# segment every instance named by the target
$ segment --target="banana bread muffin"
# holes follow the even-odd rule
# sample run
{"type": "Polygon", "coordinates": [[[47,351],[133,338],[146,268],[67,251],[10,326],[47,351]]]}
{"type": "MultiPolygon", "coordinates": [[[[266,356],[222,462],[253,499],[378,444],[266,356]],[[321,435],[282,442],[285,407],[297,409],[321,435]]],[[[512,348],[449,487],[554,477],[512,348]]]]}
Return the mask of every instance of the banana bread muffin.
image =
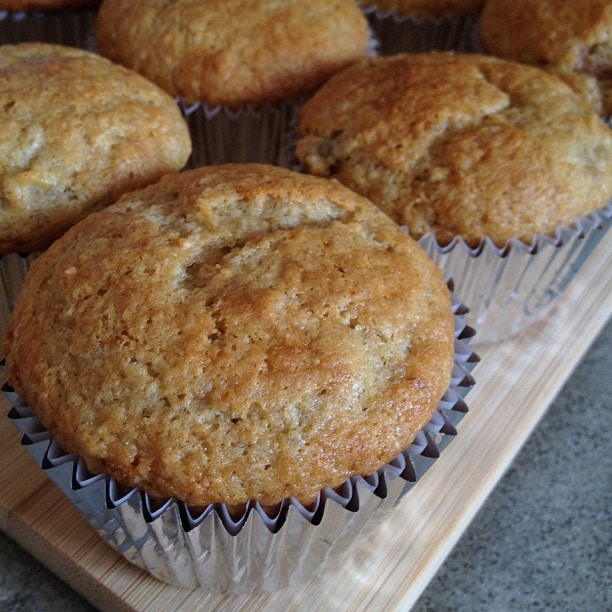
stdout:
{"type": "Polygon", "coordinates": [[[416,239],[432,231],[440,244],[447,244],[457,235],[472,247],[486,237],[501,246],[513,237],[529,243],[535,235],[552,233],[558,227],[605,205],[612,194],[612,134],[596,113],[561,80],[538,68],[475,54],[430,53],[362,59],[329,80],[302,108],[296,156],[312,174],[334,177],[369,198],[398,223],[407,226],[416,239]]]}
{"type": "Polygon", "coordinates": [[[0,47],[0,105],[4,110],[0,122],[0,253],[27,252],[44,249],[72,225],[92,211],[113,203],[123,193],[155,181],[164,173],[181,169],[189,157],[191,145],[187,126],[174,100],[143,77],[92,53],[62,46],[32,43],[0,47]]]}
{"type": "Polygon", "coordinates": [[[176,498],[197,506],[218,502],[240,504],[253,499],[271,505],[291,496],[307,503],[325,487],[335,487],[354,474],[371,474],[405,449],[432,415],[449,384],[454,356],[454,325],[449,293],[441,274],[414,241],[368,201],[335,182],[264,165],[224,165],[164,176],[157,184],[124,196],[119,202],[77,224],[33,263],[19,298],[5,342],[10,381],[65,450],[83,457],[92,472],[109,474],[128,486],[140,486],[154,496],[176,498]]]}
{"type": "Polygon", "coordinates": [[[213,0],[189,2],[173,0],[145,0],[135,3],[118,0],[104,0],[98,16],[96,30],[98,44],[102,54],[142,73],[170,93],[191,102],[200,101],[210,106],[224,105],[233,108],[249,105],[254,107],[296,98],[319,85],[333,73],[366,52],[368,45],[367,21],[354,0],[291,0],[213,0]]]}
{"type": "Polygon", "coordinates": [[[600,84],[604,101],[604,110],[608,115],[612,109],[612,3],[608,0],[489,0],[483,10],[479,25],[480,38],[485,52],[511,60],[553,67],[568,72],[574,72],[593,76],[600,84]]]}

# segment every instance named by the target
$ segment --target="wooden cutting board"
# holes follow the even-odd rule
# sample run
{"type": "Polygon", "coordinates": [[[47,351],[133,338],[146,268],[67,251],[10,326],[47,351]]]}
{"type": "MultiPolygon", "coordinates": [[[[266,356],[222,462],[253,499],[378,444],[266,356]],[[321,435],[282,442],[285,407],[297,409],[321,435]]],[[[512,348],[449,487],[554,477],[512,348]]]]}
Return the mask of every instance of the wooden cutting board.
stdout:
{"type": "MultiPolygon", "coordinates": [[[[612,312],[612,241],[604,239],[551,314],[518,337],[496,345],[476,347],[483,361],[472,371],[478,383],[467,399],[471,412],[460,422],[458,435],[415,487],[405,496],[388,521],[369,540],[357,541],[351,556],[322,576],[294,590],[247,596],[226,596],[180,589],[162,583],[129,564],[100,539],[19,445],[20,435],[7,418],[0,418],[0,527],[49,568],[99,608],[118,610],[234,610],[251,609],[284,610],[324,608],[330,610],[407,609],[414,603],[515,456],[522,445],[612,312]]],[[[2,413],[9,409],[2,399],[2,413]]]]}

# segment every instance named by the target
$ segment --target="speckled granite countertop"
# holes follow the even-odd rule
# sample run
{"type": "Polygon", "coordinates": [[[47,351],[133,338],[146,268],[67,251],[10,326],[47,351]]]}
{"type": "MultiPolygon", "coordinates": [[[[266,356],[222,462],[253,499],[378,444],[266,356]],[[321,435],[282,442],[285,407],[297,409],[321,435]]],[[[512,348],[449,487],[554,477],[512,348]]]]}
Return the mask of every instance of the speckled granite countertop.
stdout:
{"type": "MultiPolygon", "coordinates": [[[[612,609],[612,552],[610,546],[612,527],[612,462],[609,432],[612,425],[612,323],[609,323],[575,370],[518,456],[415,606],[412,612],[550,610],[571,612],[585,610],[596,612],[612,609]]],[[[0,532],[0,609],[15,612],[36,610],[65,612],[93,609],[85,600],[0,532]]]]}

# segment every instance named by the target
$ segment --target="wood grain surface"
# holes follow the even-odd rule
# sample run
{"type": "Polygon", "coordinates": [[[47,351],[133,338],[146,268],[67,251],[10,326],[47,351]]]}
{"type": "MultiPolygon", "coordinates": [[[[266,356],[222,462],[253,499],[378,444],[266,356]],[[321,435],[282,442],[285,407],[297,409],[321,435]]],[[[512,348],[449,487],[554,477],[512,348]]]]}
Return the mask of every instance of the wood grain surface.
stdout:
{"type": "MultiPolygon", "coordinates": [[[[482,360],[473,372],[478,384],[466,397],[471,411],[458,425],[459,434],[375,534],[356,542],[351,555],[319,577],[297,589],[267,594],[225,596],[170,587],[129,564],[99,538],[94,531],[47,478],[19,443],[20,435],[7,418],[0,418],[0,528],[97,607],[116,610],[229,610],[256,609],[277,610],[389,610],[409,610],[494,487],[575,366],[608,319],[612,309],[612,242],[604,239],[550,315],[517,337],[495,345],[475,347],[482,360]]],[[[6,414],[9,406],[2,400],[2,414],[6,414]]]]}

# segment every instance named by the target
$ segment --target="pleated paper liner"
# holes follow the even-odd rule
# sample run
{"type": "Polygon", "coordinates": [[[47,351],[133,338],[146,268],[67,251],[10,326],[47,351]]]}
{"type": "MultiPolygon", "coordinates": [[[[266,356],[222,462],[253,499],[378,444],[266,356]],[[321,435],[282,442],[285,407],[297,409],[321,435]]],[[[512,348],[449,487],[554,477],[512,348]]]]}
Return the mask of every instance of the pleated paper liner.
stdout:
{"type": "Polygon", "coordinates": [[[26,274],[32,262],[38,255],[38,253],[20,254],[15,253],[11,254],[0,255],[0,339],[3,337],[9,322],[12,311],[14,307],[26,274]]]}
{"type": "Polygon", "coordinates": [[[0,10],[0,44],[16,44],[26,42],[39,42],[69,46],[92,50],[95,46],[94,24],[97,10],[93,8],[84,8],[82,9],[66,10],[50,12],[23,12],[0,10]]]}
{"type": "MultiPolygon", "coordinates": [[[[193,168],[208,165],[230,163],[265,163],[288,168],[291,166],[291,155],[287,148],[288,134],[296,122],[302,105],[307,96],[298,99],[281,102],[275,104],[269,103],[257,108],[246,106],[236,109],[221,105],[212,107],[202,102],[189,103],[179,97],[176,100],[189,126],[193,144],[193,152],[186,167],[193,168]]],[[[378,42],[370,28],[368,46],[365,55],[376,55],[378,42]]]]}
{"type": "Polygon", "coordinates": [[[552,236],[543,235],[536,237],[530,245],[514,239],[502,247],[495,246],[488,237],[483,239],[477,247],[469,248],[461,238],[455,238],[449,245],[441,247],[431,233],[422,237],[418,242],[439,267],[461,287],[461,298],[469,308],[465,321],[479,330],[475,344],[492,343],[505,340],[523,331],[549,314],[601,240],[605,239],[612,222],[612,201],[605,207],[579,219],[573,225],[559,227],[552,236]]]}
{"type": "Polygon", "coordinates": [[[456,425],[468,410],[464,397],[474,383],[470,371],[480,359],[465,344],[475,331],[463,321],[465,309],[455,297],[452,305],[456,320],[455,363],[451,384],[430,421],[417,435],[411,445],[391,462],[370,476],[353,476],[337,489],[323,489],[313,505],[305,507],[296,499],[288,499],[272,511],[250,502],[238,516],[221,503],[195,509],[173,499],[157,501],[138,488],[125,490],[112,478],[90,474],[82,460],[63,451],[10,386],[6,383],[2,390],[12,407],[9,415],[22,434],[22,444],[102,537],[129,561],[163,581],[186,588],[201,588],[215,592],[232,593],[275,590],[301,583],[323,572],[325,563],[345,552],[358,535],[372,530],[385,519],[392,520],[391,511],[432,464],[449,441],[457,434],[456,425]]]}
{"type": "Polygon", "coordinates": [[[193,168],[207,165],[229,163],[266,163],[288,168],[289,160],[285,145],[287,132],[298,114],[301,103],[292,101],[274,105],[270,104],[257,109],[248,107],[234,111],[226,107],[221,106],[210,108],[202,103],[188,104],[179,99],[177,102],[188,124],[193,144],[193,152],[186,167],[193,168]]]}
{"type": "Polygon", "coordinates": [[[363,2],[362,9],[378,42],[378,55],[391,55],[401,53],[412,53],[428,51],[456,51],[467,52],[474,51],[474,32],[477,28],[479,13],[454,17],[431,17],[412,15],[401,15],[393,11],[380,9],[376,4],[375,0],[363,2]]]}

